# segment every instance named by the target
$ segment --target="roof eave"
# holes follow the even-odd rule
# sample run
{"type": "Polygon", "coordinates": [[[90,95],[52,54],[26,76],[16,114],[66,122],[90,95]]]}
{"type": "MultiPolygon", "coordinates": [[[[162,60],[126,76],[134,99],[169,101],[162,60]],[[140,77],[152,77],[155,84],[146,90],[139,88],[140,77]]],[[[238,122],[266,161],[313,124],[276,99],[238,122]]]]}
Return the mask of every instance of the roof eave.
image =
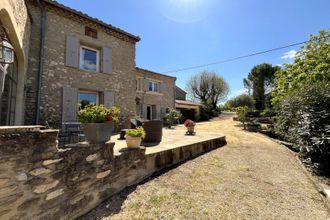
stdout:
{"type": "Polygon", "coordinates": [[[71,8],[52,0],[41,0],[44,2],[48,4],[61,9],[69,12],[86,19],[98,24],[106,28],[108,28],[116,32],[124,35],[132,39],[136,42],[138,42],[142,39],[138,36],[136,36],[125,31],[115,27],[100,20],[96,18],[94,18],[84,13],[71,8]]]}

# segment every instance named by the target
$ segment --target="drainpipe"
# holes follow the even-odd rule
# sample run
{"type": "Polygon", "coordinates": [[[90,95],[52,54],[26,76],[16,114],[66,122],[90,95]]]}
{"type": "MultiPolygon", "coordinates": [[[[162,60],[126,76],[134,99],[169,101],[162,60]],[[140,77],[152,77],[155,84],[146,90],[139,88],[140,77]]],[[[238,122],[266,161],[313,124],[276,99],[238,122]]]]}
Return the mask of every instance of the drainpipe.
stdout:
{"type": "Polygon", "coordinates": [[[41,12],[40,17],[40,36],[39,61],[39,65],[37,79],[37,89],[36,96],[35,115],[36,115],[35,120],[35,124],[38,125],[40,121],[40,113],[41,93],[41,79],[43,71],[44,65],[44,53],[45,35],[45,31],[46,13],[45,8],[41,1],[43,0],[38,0],[38,2],[40,9],[41,12]]]}

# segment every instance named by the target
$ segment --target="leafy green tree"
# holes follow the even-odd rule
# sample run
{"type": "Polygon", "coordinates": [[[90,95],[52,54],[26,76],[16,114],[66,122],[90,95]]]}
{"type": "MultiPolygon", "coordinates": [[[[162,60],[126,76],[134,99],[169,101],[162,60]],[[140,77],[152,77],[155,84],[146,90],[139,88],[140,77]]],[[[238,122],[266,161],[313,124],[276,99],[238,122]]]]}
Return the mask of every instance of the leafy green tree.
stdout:
{"type": "Polygon", "coordinates": [[[243,79],[243,83],[244,87],[248,90],[248,95],[251,96],[252,86],[253,85],[251,81],[247,78],[245,78],[243,79]]]}
{"type": "Polygon", "coordinates": [[[318,36],[312,36],[307,44],[301,48],[301,50],[296,54],[295,61],[291,64],[286,64],[283,69],[282,69],[275,74],[276,78],[275,82],[276,84],[276,88],[273,92],[273,96],[272,103],[277,104],[283,100],[287,95],[289,95],[305,84],[308,84],[318,82],[325,82],[330,80],[330,30],[325,31],[321,31],[318,36]]]}
{"type": "Polygon", "coordinates": [[[232,99],[227,101],[230,108],[235,108],[239,107],[246,106],[250,109],[253,108],[253,107],[255,103],[254,98],[253,100],[252,96],[246,94],[242,94],[238,96],[237,96],[232,99]]]}
{"type": "Polygon", "coordinates": [[[191,77],[187,84],[187,89],[189,93],[192,97],[197,99],[201,101],[204,105],[210,106],[213,110],[217,109],[217,105],[219,101],[223,100],[226,98],[229,91],[229,86],[228,84],[223,77],[215,73],[215,72],[204,71],[200,73],[191,77]]]}
{"type": "MultiPolygon", "coordinates": [[[[265,107],[265,94],[266,88],[270,88],[269,90],[274,87],[275,72],[276,72],[281,68],[277,66],[273,66],[270,64],[265,63],[254,66],[248,75],[248,80],[252,83],[253,93],[253,97],[255,101],[255,106],[257,110],[263,110],[265,107]]],[[[245,80],[244,83],[246,83],[245,80]]]]}

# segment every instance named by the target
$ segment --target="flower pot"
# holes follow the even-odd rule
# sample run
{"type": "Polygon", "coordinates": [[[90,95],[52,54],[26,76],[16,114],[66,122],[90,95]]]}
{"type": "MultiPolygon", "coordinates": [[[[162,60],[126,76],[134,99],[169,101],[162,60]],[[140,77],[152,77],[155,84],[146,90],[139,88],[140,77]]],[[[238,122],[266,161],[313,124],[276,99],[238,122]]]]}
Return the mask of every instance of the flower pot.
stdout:
{"type": "Polygon", "coordinates": [[[113,123],[84,123],[86,124],[82,124],[82,126],[85,136],[86,141],[90,143],[91,144],[103,144],[108,141],[110,140],[112,133],[113,127],[113,123]]]}
{"type": "Polygon", "coordinates": [[[194,134],[194,127],[196,126],[188,126],[187,128],[187,132],[190,134],[194,134]]]}
{"type": "Polygon", "coordinates": [[[141,137],[138,137],[126,136],[126,143],[128,148],[138,148],[140,145],[142,140],[141,137]]]}

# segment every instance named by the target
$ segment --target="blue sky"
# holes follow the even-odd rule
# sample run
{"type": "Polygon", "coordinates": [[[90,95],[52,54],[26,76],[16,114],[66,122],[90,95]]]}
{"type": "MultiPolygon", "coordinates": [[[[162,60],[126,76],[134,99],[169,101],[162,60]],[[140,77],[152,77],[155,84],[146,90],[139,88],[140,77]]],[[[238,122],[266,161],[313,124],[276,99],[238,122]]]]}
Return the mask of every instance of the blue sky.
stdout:
{"type": "MultiPolygon", "coordinates": [[[[149,69],[160,73],[175,69],[198,65],[248,54],[307,40],[310,34],[316,34],[322,29],[330,29],[330,0],[324,0],[208,0],[99,0],[87,1],[59,0],[61,3],[84,12],[131,33],[141,37],[141,41],[137,44],[136,57],[136,63],[138,67],[149,69]]],[[[286,52],[299,49],[299,47],[293,47],[274,52],[227,63],[211,66],[204,68],[168,74],[177,77],[177,85],[184,89],[187,81],[191,76],[205,69],[216,72],[227,80],[231,89],[230,96],[238,95],[244,91],[242,80],[248,73],[254,65],[266,62],[276,65],[291,62],[290,58],[282,59],[286,52]]]]}

